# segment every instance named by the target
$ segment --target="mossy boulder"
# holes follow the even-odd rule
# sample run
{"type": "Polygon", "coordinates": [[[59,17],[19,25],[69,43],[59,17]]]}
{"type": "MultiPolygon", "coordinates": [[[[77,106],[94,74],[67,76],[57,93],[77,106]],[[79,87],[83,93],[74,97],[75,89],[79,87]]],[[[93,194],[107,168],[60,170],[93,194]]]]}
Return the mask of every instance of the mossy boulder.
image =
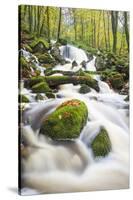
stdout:
{"type": "Polygon", "coordinates": [[[35,93],[42,93],[51,92],[51,90],[48,85],[44,80],[43,82],[37,83],[37,84],[32,86],[32,92],[35,93]]]}
{"type": "Polygon", "coordinates": [[[46,92],[45,95],[49,98],[55,98],[55,94],[54,94],[51,92],[46,92]]]}
{"type": "Polygon", "coordinates": [[[44,100],[44,97],[42,95],[38,93],[35,97],[35,98],[37,101],[40,100],[44,100]]]}
{"type": "Polygon", "coordinates": [[[19,97],[19,102],[22,103],[29,103],[30,102],[28,98],[29,97],[24,96],[26,95],[20,94],[19,97]]]}
{"type": "Polygon", "coordinates": [[[76,99],[74,99],[65,102],[58,107],[54,112],[45,119],[43,121],[40,129],[40,133],[48,136],[56,140],[63,140],[74,139],[80,136],[81,131],[85,125],[87,120],[88,114],[88,110],[84,102],[81,101],[76,99]]]}
{"type": "Polygon", "coordinates": [[[111,150],[111,142],[107,132],[105,128],[104,130],[103,126],[100,130],[99,134],[98,134],[92,142],[91,145],[92,150],[95,157],[104,157],[108,155],[108,154],[111,150]]]}
{"type": "Polygon", "coordinates": [[[49,48],[49,43],[43,38],[36,38],[31,42],[30,47],[32,48],[33,52],[33,53],[38,52],[42,53],[46,52],[49,48]]]}
{"type": "Polygon", "coordinates": [[[32,86],[33,86],[44,81],[44,77],[40,76],[36,76],[38,77],[33,77],[29,79],[26,81],[25,80],[25,84],[24,84],[26,88],[32,88],[32,86]]]}
{"type": "Polygon", "coordinates": [[[124,79],[122,74],[118,73],[111,73],[109,79],[110,82],[113,88],[117,90],[122,89],[122,88],[124,84],[124,79]]]}
{"type": "Polygon", "coordinates": [[[53,47],[51,50],[51,55],[55,58],[56,62],[57,62],[63,65],[65,64],[65,60],[61,54],[60,55],[60,51],[59,47],[53,47]]]}
{"type": "Polygon", "coordinates": [[[95,61],[95,65],[98,71],[99,70],[105,70],[106,69],[106,65],[103,57],[99,56],[98,55],[95,61]]]}
{"type": "Polygon", "coordinates": [[[82,84],[79,90],[79,93],[84,94],[85,94],[91,91],[90,87],[84,84],[82,84]]]}
{"type": "Polygon", "coordinates": [[[42,54],[38,55],[38,61],[42,64],[49,64],[56,63],[55,59],[48,53],[44,53],[46,54],[42,54]]]}

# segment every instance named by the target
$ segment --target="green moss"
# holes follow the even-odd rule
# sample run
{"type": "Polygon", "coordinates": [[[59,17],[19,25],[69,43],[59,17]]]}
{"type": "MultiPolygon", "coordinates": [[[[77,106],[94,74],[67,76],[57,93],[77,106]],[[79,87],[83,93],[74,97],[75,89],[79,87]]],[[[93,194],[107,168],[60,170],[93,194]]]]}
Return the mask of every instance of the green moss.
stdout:
{"type": "Polygon", "coordinates": [[[40,131],[41,134],[47,135],[53,139],[57,140],[72,139],[79,137],[81,131],[86,123],[88,115],[88,110],[84,102],[81,101],[76,99],[75,99],[68,101],[60,105],[52,114],[48,116],[48,118],[43,121],[42,124],[40,131]]]}
{"type": "Polygon", "coordinates": [[[123,75],[119,73],[113,72],[115,73],[111,73],[110,76],[109,81],[110,79],[111,84],[114,89],[121,89],[123,86],[124,82],[123,75]]]}
{"type": "Polygon", "coordinates": [[[49,49],[49,43],[43,38],[35,38],[30,45],[31,48],[35,48],[38,44],[42,44],[44,48],[49,49]]]}
{"type": "Polygon", "coordinates": [[[23,103],[21,102],[25,103],[29,103],[29,99],[24,95],[20,94],[19,97],[20,102],[23,103]]]}
{"type": "Polygon", "coordinates": [[[25,48],[27,52],[28,50],[31,54],[32,52],[32,48],[27,44],[23,44],[23,48],[25,48]]]}
{"type": "Polygon", "coordinates": [[[42,93],[51,92],[51,90],[48,85],[44,80],[43,82],[41,82],[35,85],[33,85],[32,90],[34,93],[42,93]]]}
{"type": "Polygon", "coordinates": [[[88,86],[84,84],[82,84],[79,90],[79,93],[84,94],[85,94],[91,91],[89,86],[88,86]]]}
{"type": "Polygon", "coordinates": [[[24,57],[22,55],[20,58],[20,65],[21,69],[27,69],[28,67],[28,63],[24,57]]]}
{"type": "Polygon", "coordinates": [[[57,86],[61,84],[65,84],[72,83],[75,85],[80,84],[84,84],[88,85],[88,86],[93,88],[97,91],[99,91],[99,89],[98,82],[89,75],[87,73],[87,76],[46,76],[45,78],[47,83],[51,86],[57,86]]]}
{"type": "Polygon", "coordinates": [[[40,63],[46,64],[50,64],[55,63],[55,59],[54,58],[49,55],[51,54],[46,53],[44,54],[42,54],[38,55],[38,59],[40,63]]]}
{"type": "Polygon", "coordinates": [[[108,155],[108,154],[111,150],[111,142],[107,132],[107,131],[103,128],[102,127],[99,133],[92,142],[91,145],[91,147],[95,157],[103,157],[107,155],[108,155]]]}
{"type": "Polygon", "coordinates": [[[45,95],[49,98],[55,98],[55,94],[54,94],[51,92],[46,92],[46,94],[45,95]]]}
{"type": "Polygon", "coordinates": [[[28,81],[27,87],[31,88],[33,86],[39,83],[44,81],[44,77],[40,76],[36,77],[33,77],[30,79],[28,81]]]}

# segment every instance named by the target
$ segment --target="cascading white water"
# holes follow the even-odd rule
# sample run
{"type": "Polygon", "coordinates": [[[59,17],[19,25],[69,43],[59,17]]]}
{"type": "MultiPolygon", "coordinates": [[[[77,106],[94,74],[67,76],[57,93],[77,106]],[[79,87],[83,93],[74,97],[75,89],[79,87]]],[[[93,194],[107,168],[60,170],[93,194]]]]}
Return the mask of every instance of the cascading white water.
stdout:
{"type": "Polygon", "coordinates": [[[67,58],[73,61],[75,60],[79,65],[82,61],[87,61],[88,59],[86,53],[85,54],[84,50],[78,48],[71,45],[65,45],[67,46],[62,46],[60,47],[61,55],[63,55],[64,58],[67,58]]]}
{"type": "MultiPolygon", "coordinates": [[[[42,76],[44,76],[44,72],[45,68],[40,66],[40,64],[36,56],[29,52],[24,49],[21,49],[22,54],[28,62],[31,61],[41,73],[39,74],[42,76]]],[[[31,67],[32,72],[34,72],[34,69],[31,67]]]]}
{"type": "MultiPolygon", "coordinates": [[[[127,112],[128,102],[123,101],[125,96],[123,96],[116,93],[108,86],[108,84],[100,80],[100,77],[95,77],[99,82],[100,91],[98,94],[93,88],[88,94],[79,94],[80,85],[75,86],[72,84],[61,85],[57,94],[62,96],[61,100],[57,98],[54,100],[46,100],[43,102],[34,104],[31,108],[24,112],[22,132],[24,143],[26,143],[26,155],[22,159],[22,179],[24,183],[22,194],[64,192],[72,192],[85,191],[100,190],[113,189],[128,188],[129,180],[129,138],[128,117],[127,112]],[[58,105],[59,105],[66,100],[76,98],[84,101],[88,108],[89,116],[89,120],[77,140],[69,143],[57,143],[46,137],[38,134],[41,118],[46,117],[55,110],[58,105]],[[108,156],[104,158],[95,159],[90,146],[91,141],[98,133],[101,126],[105,127],[109,135],[112,145],[112,149],[108,156]]],[[[76,48],[71,45],[67,45],[69,48],[67,54],[64,46],[61,50],[63,56],[80,63],[87,58],[83,50],[76,48]]],[[[91,62],[87,64],[87,70],[91,70],[95,71],[94,58],[91,62]]],[[[65,70],[66,65],[63,66],[65,70]]],[[[69,68],[68,71],[73,69],[69,68]]]]}

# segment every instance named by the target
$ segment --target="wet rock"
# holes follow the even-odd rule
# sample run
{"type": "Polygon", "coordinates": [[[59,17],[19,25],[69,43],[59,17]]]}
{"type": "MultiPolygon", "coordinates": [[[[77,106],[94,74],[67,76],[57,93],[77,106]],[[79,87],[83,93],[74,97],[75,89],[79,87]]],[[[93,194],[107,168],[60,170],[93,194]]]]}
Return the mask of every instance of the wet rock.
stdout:
{"type": "Polygon", "coordinates": [[[123,89],[122,88],[124,84],[123,74],[122,76],[122,74],[115,72],[117,73],[114,73],[110,74],[109,81],[114,89],[117,90],[123,89]]]}
{"type": "Polygon", "coordinates": [[[42,82],[35,85],[33,85],[32,90],[33,93],[42,93],[51,92],[51,90],[48,85],[45,81],[42,82]]]}
{"type": "Polygon", "coordinates": [[[128,83],[124,84],[124,85],[122,89],[120,92],[120,94],[124,95],[128,95],[129,93],[129,83],[128,83]]]}
{"type": "Polygon", "coordinates": [[[127,97],[123,100],[128,101],[129,101],[129,95],[127,95],[127,97]]]}
{"type": "Polygon", "coordinates": [[[56,61],[62,65],[64,65],[66,62],[62,55],[61,56],[59,47],[54,47],[53,49],[52,47],[51,54],[55,59],[56,61]]]}
{"type": "Polygon", "coordinates": [[[76,99],[74,99],[65,102],[58,107],[54,112],[45,119],[43,121],[41,126],[40,133],[48,136],[56,140],[61,140],[74,139],[80,136],[81,131],[86,123],[88,116],[88,110],[84,102],[81,101],[76,99]]]}
{"type": "Polygon", "coordinates": [[[86,62],[84,61],[82,61],[81,64],[84,69],[86,69],[86,62]]]}
{"type": "Polygon", "coordinates": [[[100,131],[96,137],[94,139],[91,144],[91,146],[93,153],[95,157],[104,157],[108,155],[111,150],[111,142],[108,134],[106,130],[105,128],[104,130],[103,126],[100,131]]]}
{"type": "Polygon", "coordinates": [[[38,55],[38,61],[42,64],[56,64],[56,62],[54,58],[48,53],[44,53],[46,54],[42,54],[38,55]]]}
{"type": "Polygon", "coordinates": [[[44,97],[40,94],[38,93],[35,98],[37,101],[40,100],[44,100],[44,97]]]}
{"type": "Polygon", "coordinates": [[[72,63],[72,68],[75,68],[73,67],[78,66],[77,62],[74,60],[72,63]]]}
{"type": "Polygon", "coordinates": [[[89,63],[92,59],[93,61],[93,54],[92,53],[88,53],[87,51],[86,55],[87,54],[88,61],[89,63]]]}
{"type": "Polygon", "coordinates": [[[99,70],[105,70],[106,68],[106,64],[104,60],[101,56],[98,56],[95,61],[95,65],[98,71],[99,70]]]}
{"type": "Polygon", "coordinates": [[[51,92],[46,92],[45,95],[49,98],[55,98],[55,94],[54,94],[51,92]]]}
{"type": "Polygon", "coordinates": [[[79,93],[84,94],[85,94],[91,91],[90,87],[84,84],[82,84],[79,90],[79,93]]]}
{"type": "Polygon", "coordinates": [[[36,77],[33,77],[27,80],[25,80],[24,85],[24,87],[29,88],[31,89],[32,87],[33,86],[44,81],[44,77],[40,76],[36,77]]]}
{"type": "Polygon", "coordinates": [[[19,102],[22,103],[29,103],[30,102],[28,98],[29,97],[24,96],[26,95],[20,94],[19,97],[19,102]]]}
{"type": "Polygon", "coordinates": [[[85,76],[45,76],[45,79],[49,86],[53,88],[54,87],[56,87],[62,84],[66,84],[73,83],[75,85],[81,84],[85,84],[99,92],[99,88],[98,81],[94,79],[89,75],[88,74],[85,76]]]}
{"type": "Polygon", "coordinates": [[[41,38],[38,38],[34,39],[30,45],[31,49],[32,47],[33,53],[37,53],[35,52],[39,53],[37,52],[42,53],[43,53],[47,51],[49,48],[49,44],[45,39],[41,38]]]}

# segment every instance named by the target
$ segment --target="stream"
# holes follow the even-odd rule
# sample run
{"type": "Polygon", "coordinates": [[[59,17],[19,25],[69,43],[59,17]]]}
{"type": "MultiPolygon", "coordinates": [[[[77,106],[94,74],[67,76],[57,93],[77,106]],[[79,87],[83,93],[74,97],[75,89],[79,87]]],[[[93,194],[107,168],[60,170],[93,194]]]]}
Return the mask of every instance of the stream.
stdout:
{"type": "MultiPolygon", "coordinates": [[[[80,85],[66,84],[59,86],[59,90],[55,93],[56,97],[55,99],[49,99],[43,94],[44,99],[36,101],[35,96],[32,92],[24,87],[24,80],[21,81],[21,93],[27,96],[31,101],[25,105],[25,110],[22,117],[22,135],[23,141],[27,148],[28,156],[21,159],[22,167],[21,177],[23,182],[21,192],[22,195],[38,194],[43,193],[70,192],[90,191],[129,188],[129,178],[129,102],[124,101],[126,96],[117,93],[111,89],[107,83],[100,80],[100,75],[92,75],[98,82],[100,93],[91,88],[90,92],[86,94],[80,94],[79,92],[80,85]],[[46,117],[51,113],[61,104],[61,103],[71,99],[78,99],[83,101],[87,105],[89,116],[87,123],[80,134],[79,138],[74,141],[65,142],[56,142],[45,136],[38,134],[39,132],[42,117],[46,117]],[[99,158],[95,158],[92,152],[90,145],[91,141],[95,138],[99,131],[101,126],[107,130],[111,141],[112,147],[111,152],[105,157],[99,158]]],[[[69,63],[62,65],[58,64],[52,69],[55,70],[70,71],[77,72],[81,67],[83,71],[84,69],[81,64],[82,61],[86,61],[86,71],[96,71],[95,62],[95,55],[89,63],[88,58],[84,50],[77,48],[72,45],[68,45],[60,47],[61,54],[69,63]],[[76,61],[78,65],[72,68],[72,61],[76,61]]],[[[45,68],[41,67],[37,58],[30,53],[23,49],[21,50],[23,55],[27,60],[34,56],[33,61],[38,69],[41,71],[41,75],[45,76],[45,68]]],[[[58,75],[62,76],[62,74],[53,74],[58,75]]]]}

